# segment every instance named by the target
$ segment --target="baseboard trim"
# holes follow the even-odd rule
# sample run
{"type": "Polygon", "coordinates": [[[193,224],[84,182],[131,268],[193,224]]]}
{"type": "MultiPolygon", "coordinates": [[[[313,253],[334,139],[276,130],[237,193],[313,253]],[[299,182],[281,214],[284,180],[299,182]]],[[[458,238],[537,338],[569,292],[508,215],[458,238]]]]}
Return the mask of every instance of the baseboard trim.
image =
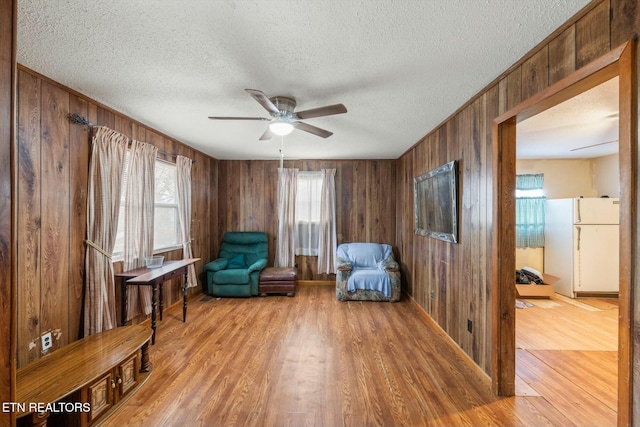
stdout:
{"type": "Polygon", "coordinates": [[[299,280],[298,279],[297,284],[303,286],[335,286],[336,282],[335,281],[323,280],[299,280]]]}
{"type": "Polygon", "coordinates": [[[491,389],[492,385],[491,377],[474,362],[468,354],[464,352],[460,346],[445,332],[440,325],[436,323],[434,319],[425,311],[423,307],[418,304],[413,297],[405,293],[405,295],[418,310],[422,316],[450,345],[454,350],[479,378],[486,384],[489,389],[491,389]]]}
{"type": "Polygon", "coordinates": [[[575,292],[576,298],[602,298],[615,299],[619,299],[619,293],[617,292],[575,292]]]}

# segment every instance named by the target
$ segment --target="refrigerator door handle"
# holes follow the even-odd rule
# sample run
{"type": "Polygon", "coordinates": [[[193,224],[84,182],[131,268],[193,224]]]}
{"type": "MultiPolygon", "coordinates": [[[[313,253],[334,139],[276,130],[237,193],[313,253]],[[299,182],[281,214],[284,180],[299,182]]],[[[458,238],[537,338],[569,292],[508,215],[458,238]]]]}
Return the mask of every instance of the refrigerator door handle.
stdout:
{"type": "Polygon", "coordinates": [[[581,235],[581,228],[580,226],[576,226],[577,232],[577,251],[580,251],[581,235]]]}
{"type": "Polygon", "coordinates": [[[581,221],[581,208],[580,199],[579,197],[576,201],[576,223],[580,223],[581,221]]]}

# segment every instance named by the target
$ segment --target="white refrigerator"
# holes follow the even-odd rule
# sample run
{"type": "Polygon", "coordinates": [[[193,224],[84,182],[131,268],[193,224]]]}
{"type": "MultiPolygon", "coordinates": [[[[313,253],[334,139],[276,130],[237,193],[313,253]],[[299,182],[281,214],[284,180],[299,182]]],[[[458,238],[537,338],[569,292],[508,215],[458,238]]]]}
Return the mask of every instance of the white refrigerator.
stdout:
{"type": "Polygon", "coordinates": [[[545,229],[544,272],[560,278],[553,286],[555,292],[573,298],[582,294],[617,293],[619,289],[619,198],[571,198],[573,199],[547,199],[545,211],[545,229]]]}

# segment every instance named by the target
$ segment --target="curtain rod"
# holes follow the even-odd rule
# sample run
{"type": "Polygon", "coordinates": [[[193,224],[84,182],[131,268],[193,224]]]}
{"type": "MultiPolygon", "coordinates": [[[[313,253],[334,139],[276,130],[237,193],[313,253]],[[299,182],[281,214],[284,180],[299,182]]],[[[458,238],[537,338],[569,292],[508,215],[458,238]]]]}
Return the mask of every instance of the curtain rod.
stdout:
{"type": "MultiPolygon", "coordinates": [[[[84,125],[90,127],[95,127],[96,125],[76,113],[72,114],[68,114],[68,118],[72,123],[77,124],[84,125]]],[[[178,156],[175,154],[171,153],[161,150],[157,149],[159,153],[164,154],[175,158],[178,156]]],[[[195,163],[195,160],[191,159],[191,163],[195,163]]]]}

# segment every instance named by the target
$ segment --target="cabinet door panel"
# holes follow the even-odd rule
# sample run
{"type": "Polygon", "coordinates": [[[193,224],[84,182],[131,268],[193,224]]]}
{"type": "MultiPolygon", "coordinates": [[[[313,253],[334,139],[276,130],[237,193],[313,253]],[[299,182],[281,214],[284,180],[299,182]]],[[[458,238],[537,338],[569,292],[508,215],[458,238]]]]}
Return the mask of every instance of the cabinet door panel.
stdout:
{"type": "Polygon", "coordinates": [[[107,373],[104,377],[87,387],[88,396],[88,400],[91,404],[91,410],[88,416],[89,425],[91,423],[109,409],[113,404],[113,391],[112,386],[113,382],[111,373],[107,373]]]}
{"type": "Polygon", "coordinates": [[[137,384],[138,378],[138,370],[139,372],[137,354],[136,354],[130,358],[118,367],[118,371],[119,395],[122,397],[131,389],[137,384]]]}

